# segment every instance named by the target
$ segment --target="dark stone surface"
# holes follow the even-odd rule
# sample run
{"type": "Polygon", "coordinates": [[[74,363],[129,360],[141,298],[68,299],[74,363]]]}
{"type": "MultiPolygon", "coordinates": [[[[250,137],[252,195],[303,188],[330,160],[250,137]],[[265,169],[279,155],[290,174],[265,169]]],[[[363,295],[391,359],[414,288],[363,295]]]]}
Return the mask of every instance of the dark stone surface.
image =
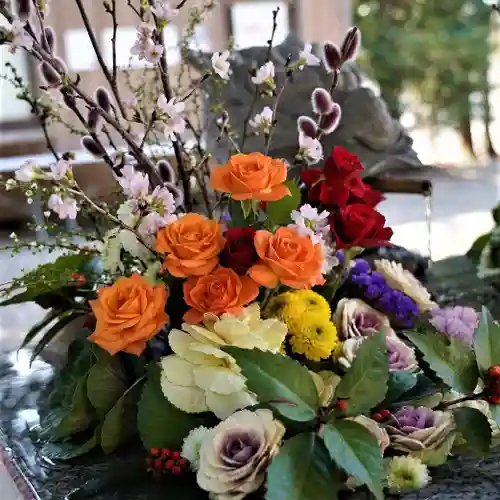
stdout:
{"type": "MultiPolygon", "coordinates": [[[[138,444],[107,457],[98,453],[67,463],[54,463],[42,455],[32,443],[29,430],[38,423],[37,402],[41,392],[47,387],[53,375],[52,366],[38,360],[29,368],[29,353],[22,351],[18,355],[14,353],[0,358],[0,444],[33,486],[40,500],[89,498],[95,500],[106,500],[207,499],[201,491],[193,495],[194,477],[189,478],[183,483],[158,483],[145,473],[144,453],[138,444]]],[[[454,459],[445,465],[432,471],[433,483],[424,490],[404,496],[404,500],[500,499],[500,452],[494,451],[488,458],[481,460],[469,457],[454,459]]],[[[496,317],[500,319],[500,294],[475,276],[474,266],[463,256],[436,263],[428,275],[428,284],[442,304],[459,302],[477,307],[485,302],[496,317]]],[[[367,500],[366,494],[356,494],[352,499],[367,500]]]]}

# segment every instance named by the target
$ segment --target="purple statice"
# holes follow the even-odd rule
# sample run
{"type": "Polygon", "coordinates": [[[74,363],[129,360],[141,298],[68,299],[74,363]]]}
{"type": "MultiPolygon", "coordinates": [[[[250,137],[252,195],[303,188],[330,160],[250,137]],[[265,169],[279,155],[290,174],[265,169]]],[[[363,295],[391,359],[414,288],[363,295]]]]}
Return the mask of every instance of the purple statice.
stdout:
{"type": "Polygon", "coordinates": [[[431,313],[430,323],[439,331],[447,335],[458,339],[471,346],[473,342],[474,333],[479,323],[479,318],[478,314],[473,308],[460,306],[448,307],[440,309],[434,309],[431,313]]]}
{"type": "Polygon", "coordinates": [[[400,291],[394,290],[389,286],[381,273],[372,271],[367,261],[361,259],[357,259],[351,271],[351,281],[359,287],[364,297],[377,309],[385,314],[390,316],[405,328],[412,328],[415,319],[419,314],[419,309],[416,303],[409,297],[400,291]]]}

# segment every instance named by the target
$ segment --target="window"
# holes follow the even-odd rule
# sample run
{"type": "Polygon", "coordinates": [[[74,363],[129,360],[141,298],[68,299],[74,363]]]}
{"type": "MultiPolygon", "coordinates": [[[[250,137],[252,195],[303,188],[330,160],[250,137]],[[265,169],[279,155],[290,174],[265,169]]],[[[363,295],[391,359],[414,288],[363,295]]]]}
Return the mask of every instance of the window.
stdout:
{"type": "Polygon", "coordinates": [[[65,58],[69,70],[77,72],[92,71],[97,68],[97,59],[93,48],[86,30],[83,28],[81,29],[69,29],[64,32],[65,58]]]}
{"type": "Polygon", "coordinates": [[[277,20],[278,25],[276,31],[273,44],[277,45],[284,41],[291,29],[293,13],[289,2],[285,1],[260,1],[239,1],[231,2],[229,15],[230,23],[230,31],[235,43],[236,49],[242,49],[254,46],[263,46],[263,40],[267,41],[272,31],[273,22],[272,13],[278,6],[280,9],[277,20]]]}

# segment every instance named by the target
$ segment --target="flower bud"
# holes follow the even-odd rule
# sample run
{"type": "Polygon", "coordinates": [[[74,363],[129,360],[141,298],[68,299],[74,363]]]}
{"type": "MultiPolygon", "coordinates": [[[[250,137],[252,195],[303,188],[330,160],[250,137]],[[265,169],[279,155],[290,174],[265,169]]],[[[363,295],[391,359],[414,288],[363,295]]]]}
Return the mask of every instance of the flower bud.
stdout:
{"type": "Polygon", "coordinates": [[[329,114],[325,114],[321,116],[319,124],[319,128],[323,134],[327,135],[333,132],[337,127],[340,121],[341,115],[341,108],[337,103],[333,103],[333,109],[329,114]]]}
{"type": "Polygon", "coordinates": [[[336,44],[330,41],[325,41],[323,47],[323,57],[324,63],[326,68],[329,73],[339,69],[342,63],[342,58],[340,50],[336,44]]]}
{"type": "Polygon", "coordinates": [[[318,87],[312,93],[311,98],[313,110],[315,114],[325,115],[333,112],[334,102],[330,94],[326,89],[318,87]]]}
{"type": "Polygon", "coordinates": [[[314,120],[309,117],[305,116],[300,116],[297,122],[299,132],[306,136],[314,139],[317,137],[318,129],[316,124],[314,120]]]}
{"type": "Polygon", "coordinates": [[[16,0],[16,9],[18,17],[24,24],[26,22],[30,19],[32,11],[32,1],[30,0],[16,0]]]}
{"type": "Polygon", "coordinates": [[[47,62],[42,62],[39,67],[40,74],[49,87],[54,87],[58,86],[61,82],[59,75],[56,70],[54,70],[47,62]]]}
{"type": "Polygon", "coordinates": [[[172,194],[174,198],[175,204],[178,207],[183,205],[184,199],[183,192],[174,184],[170,182],[164,182],[164,187],[168,189],[172,194]]]}
{"type": "Polygon", "coordinates": [[[54,29],[50,26],[46,26],[44,29],[44,35],[41,36],[40,42],[43,49],[47,52],[54,54],[55,52],[56,41],[56,37],[54,29]]]}
{"type": "Polygon", "coordinates": [[[87,123],[89,130],[94,131],[97,129],[100,123],[101,119],[100,115],[96,108],[94,108],[89,111],[87,123]]]}
{"type": "Polygon", "coordinates": [[[57,67],[61,72],[66,73],[68,72],[68,69],[66,64],[64,60],[58,57],[55,57],[54,59],[57,67]]]}
{"type": "Polygon", "coordinates": [[[81,143],[84,148],[93,155],[99,158],[101,158],[104,156],[105,152],[101,145],[95,141],[92,137],[88,136],[86,136],[82,138],[81,143]]]}
{"type": "Polygon", "coordinates": [[[95,98],[99,106],[107,113],[111,112],[112,105],[112,101],[111,97],[109,93],[105,88],[101,87],[100,87],[96,89],[95,98]]]}
{"type": "Polygon", "coordinates": [[[347,32],[345,36],[344,40],[342,44],[341,51],[342,62],[352,61],[355,60],[358,51],[361,43],[361,34],[359,28],[353,25],[347,32]]]}
{"type": "Polygon", "coordinates": [[[160,160],[156,166],[159,172],[161,178],[163,182],[170,183],[175,183],[176,179],[176,176],[173,168],[169,161],[165,160],[160,160]]]}

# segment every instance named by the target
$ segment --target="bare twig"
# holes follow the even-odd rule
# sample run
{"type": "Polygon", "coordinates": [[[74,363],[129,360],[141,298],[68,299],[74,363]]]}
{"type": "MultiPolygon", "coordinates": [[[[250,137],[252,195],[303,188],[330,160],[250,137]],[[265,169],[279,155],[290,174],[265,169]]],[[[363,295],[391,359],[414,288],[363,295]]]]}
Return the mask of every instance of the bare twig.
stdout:
{"type": "Polygon", "coordinates": [[[181,0],[179,4],[178,3],[176,7],[174,7],[178,10],[181,9],[187,2],[187,0],[181,0]]]}
{"type": "Polygon", "coordinates": [[[178,101],[183,102],[184,102],[190,98],[198,89],[200,89],[204,82],[206,82],[212,75],[212,73],[208,72],[203,75],[193,86],[189,92],[178,101]]]}
{"type": "MultiPolygon", "coordinates": [[[[82,0],[75,0],[76,3],[86,30],[100,66],[106,79],[109,84],[118,106],[123,117],[126,117],[126,112],[122,103],[119,92],[116,80],[111,74],[103,58],[96,38],[85,9],[82,0]]],[[[116,22],[116,12],[113,21],[116,22]]],[[[116,63],[114,64],[113,73],[115,70],[116,63]]],[[[114,53],[114,57],[116,58],[116,53],[114,53]]]]}
{"type": "Polygon", "coordinates": [[[111,0],[111,13],[113,26],[112,29],[112,72],[112,80],[116,86],[117,84],[117,57],[116,42],[118,25],[117,20],[116,4],[116,0],[111,0]]]}

